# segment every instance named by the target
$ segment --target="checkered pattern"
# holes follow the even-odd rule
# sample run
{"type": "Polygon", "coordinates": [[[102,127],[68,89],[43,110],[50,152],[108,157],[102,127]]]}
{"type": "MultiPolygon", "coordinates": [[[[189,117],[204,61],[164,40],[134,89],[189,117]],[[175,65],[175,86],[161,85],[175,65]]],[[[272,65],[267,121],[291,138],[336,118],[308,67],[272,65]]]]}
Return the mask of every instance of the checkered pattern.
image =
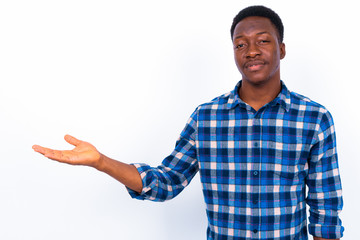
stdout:
{"type": "Polygon", "coordinates": [[[172,154],[163,160],[162,165],[154,168],[144,164],[135,164],[142,178],[143,190],[141,195],[129,190],[132,197],[139,199],[147,199],[155,201],[163,201],[173,198],[187,186],[195,174],[199,171],[207,209],[208,223],[207,240],[240,239],[285,240],[290,239],[307,240],[306,202],[310,207],[309,232],[315,236],[333,239],[341,237],[344,229],[338,216],[343,204],[337,158],[334,126],[330,113],[322,106],[298,94],[289,91],[283,83],[281,92],[278,97],[257,112],[239,98],[237,94],[241,81],[233,91],[221,96],[206,104],[200,105],[190,118],[178,141],[172,154]],[[306,197],[306,184],[309,190],[306,197]]]}

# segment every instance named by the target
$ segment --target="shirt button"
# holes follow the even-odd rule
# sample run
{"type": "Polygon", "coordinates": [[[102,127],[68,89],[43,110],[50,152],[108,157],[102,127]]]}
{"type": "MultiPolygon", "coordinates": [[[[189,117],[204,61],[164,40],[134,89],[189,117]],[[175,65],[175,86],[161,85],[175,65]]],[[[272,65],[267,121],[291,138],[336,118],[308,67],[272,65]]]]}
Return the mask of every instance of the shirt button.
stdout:
{"type": "Polygon", "coordinates": [[[253,200],[253,204],[257,204],[258,202],[258,200],[253,200]]]}
{"type": "Polygon", "coordinates": [[[255,229],[252,231],[256,234],[258,231],[259,230],[255,229]]]}
{"type": "Polygon", "coordinates": [[[254,145],[254,147],[258,147],[259,143],[258,145],[258,142],[255,142],[254,145]]]}
{"type": "Polygon", "coordinates": [[[253,174],[255,176],[259,175],[258,174],[258,171],[254,171],[253,174]]]}

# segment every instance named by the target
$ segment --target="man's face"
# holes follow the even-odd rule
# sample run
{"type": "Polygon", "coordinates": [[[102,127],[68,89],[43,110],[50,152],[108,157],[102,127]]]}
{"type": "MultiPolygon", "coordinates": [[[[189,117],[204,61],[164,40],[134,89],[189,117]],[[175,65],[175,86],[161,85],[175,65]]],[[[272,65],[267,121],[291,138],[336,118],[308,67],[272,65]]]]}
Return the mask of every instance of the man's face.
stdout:
{"type": "Polygon", "coordinates": [[[270,81],[275,81],[280,80],[280,59],[285,58],[285,45],[279,42],[278,33],[275,27],[268,18],[262,17],[247,17],[238,23],[235,28],[233,36],[234,55],[236,64],[242,76],[242,80],[254,85],[259,85],[268,83],[270,81]]]}

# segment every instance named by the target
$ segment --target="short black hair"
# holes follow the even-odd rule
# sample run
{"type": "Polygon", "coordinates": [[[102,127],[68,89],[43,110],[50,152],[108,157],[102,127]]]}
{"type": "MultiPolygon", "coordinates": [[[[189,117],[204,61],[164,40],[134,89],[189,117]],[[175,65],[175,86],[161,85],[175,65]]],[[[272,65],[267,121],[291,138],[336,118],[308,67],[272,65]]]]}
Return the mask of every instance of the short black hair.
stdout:
{"type": "Polygon", "coordinates": [[[257,5],[255,6],[251,6],[246,8],[242,10],[237,14],[233,20],[233,22],[231,28],[231,37],[233,40],[233,36],[236,25],[242,20],[248,17],[255,16],[264,17],[269,19],[275,27],[277,29],[279,36],[279,40],[281,44],[283,42],[284,30],[283,24],[278,14],[276,13],[271,9],[264,6],[257,5]]]}

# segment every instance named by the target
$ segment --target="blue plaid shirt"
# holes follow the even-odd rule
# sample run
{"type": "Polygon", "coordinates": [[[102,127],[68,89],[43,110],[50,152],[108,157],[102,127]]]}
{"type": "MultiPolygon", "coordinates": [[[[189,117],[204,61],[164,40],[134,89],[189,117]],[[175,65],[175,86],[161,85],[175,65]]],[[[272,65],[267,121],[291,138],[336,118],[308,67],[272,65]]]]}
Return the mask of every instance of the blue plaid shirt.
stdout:
{"type": "Polygon", "coordinates": [[[128,190],[133,198],[157,201],[169,200],[177,195],[188,185],[195,174],[199,171],[202,185],[208,219],[207,240],[235,239],[290,240],[307,240],[306,203],[310,208],[308,232],[315,236],[333,239],[342,237],[344,229],[338,216],[343,204],[337,157],[334,125],[330,113],[322,106],[298,94],[289,91],[283,83],[281,91],[277,98],[256,111],[240,99],[237,93],[241,85],[241,80],[234,90],[198,107],[191,116],[180,136],[172,153],[164,159],[161,165],[155,168],[142,164],[135,164],[142,178],[143,188],[141,194],[128,190]]]}

